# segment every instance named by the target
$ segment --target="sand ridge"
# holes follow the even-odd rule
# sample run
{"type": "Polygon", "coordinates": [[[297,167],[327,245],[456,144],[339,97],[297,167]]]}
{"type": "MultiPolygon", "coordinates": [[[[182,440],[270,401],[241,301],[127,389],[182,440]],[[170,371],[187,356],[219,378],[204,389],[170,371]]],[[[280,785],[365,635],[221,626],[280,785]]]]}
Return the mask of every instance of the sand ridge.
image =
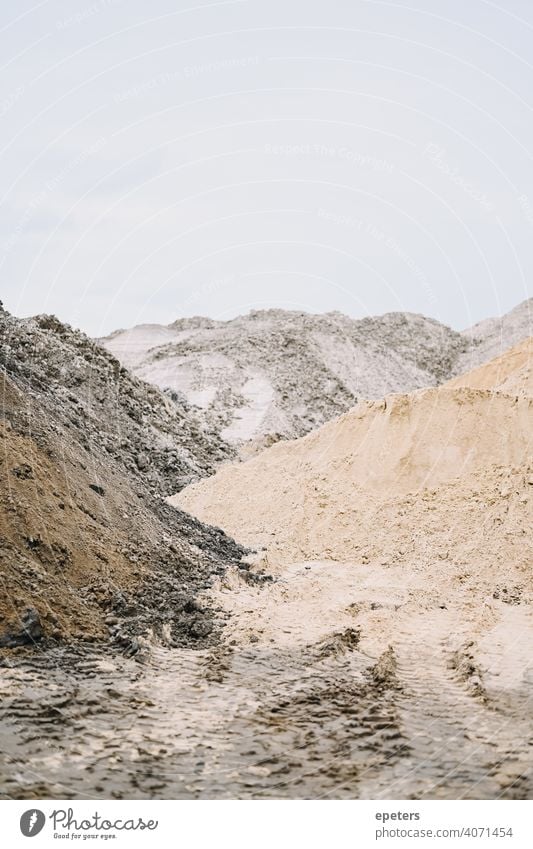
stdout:
{"type": "Polygon", "coordinates": [[[245,463],[222,466],[215,475],[184,490],[170,501],[204,521],[216,525],[249,546],[265,546],[270,556],[288,562],[295,558],[351,560],[365,547],[391,549],[397,540],[410,534],[415,538],[428,513],[443,515],[459,510],[452,527],[461,527],[462,500],[468,516],[473,504],[491,502],[493,487],[496,495],[510,487],[518,499],[527,498],[526,467],[531,458],[533,407],[532,398],[511,396],[490,390],[445,386],[408,395],[390,396],[379,402],[361,402],[354,409],[298,441],[278,443],[245,463]],[[376,526],[374,517],[387,515],[388,520],[376,526]]]}
{"type": "Polygon", "coordinates": [[[448,387],[467,386],[477,389],[488,389],[511,395],[533,395],[533,337],[529,337],[504,353],[485,364],[453,379],[448,382],[448,387]]]}

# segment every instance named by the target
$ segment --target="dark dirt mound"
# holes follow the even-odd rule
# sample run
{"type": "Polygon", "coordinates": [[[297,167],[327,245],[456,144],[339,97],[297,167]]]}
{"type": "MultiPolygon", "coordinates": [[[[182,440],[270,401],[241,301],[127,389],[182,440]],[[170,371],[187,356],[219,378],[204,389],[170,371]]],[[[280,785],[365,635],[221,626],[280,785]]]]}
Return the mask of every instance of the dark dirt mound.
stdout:
{"type": "Polygon", "coordinates": [[[213,575],[240,559],[243,550],[221,533],[168,506],[162,498],[186,480],[208,473],[221,448],[215,436],[202,432],[191,418],[155,389],[130,376],[112,356],[51,316],[19,321],[0,310],[0,439],[1,443],[0,538],[0,641],[5,647],[72,638],[97,639],[110,636],[119,646],[135,651],[136,636],[151,628],[169,643],[181,645],[208,639],[213,631],[213,616],[194,602],[195,593],[209,585],[213,575]]]}
{"type": "Polygon", "coordinates": [[[38,315],[35,319],[19,320],[2,311],[0,315],[0,366],[41,404],[46,400],[52,401],[54,417],[90,453],[94,450],[102,450],[133,473],[141,473],[144,481],[158,494],[166,495],[182,488],[185,481],[211,473],[215,464],[228,456],[228,449],[213,430],[207,429],[186,406],[169,398],[152,386],[133,376],[108,352],[93,342],[81,332],[61,323],[55,316],[38,315]]]}

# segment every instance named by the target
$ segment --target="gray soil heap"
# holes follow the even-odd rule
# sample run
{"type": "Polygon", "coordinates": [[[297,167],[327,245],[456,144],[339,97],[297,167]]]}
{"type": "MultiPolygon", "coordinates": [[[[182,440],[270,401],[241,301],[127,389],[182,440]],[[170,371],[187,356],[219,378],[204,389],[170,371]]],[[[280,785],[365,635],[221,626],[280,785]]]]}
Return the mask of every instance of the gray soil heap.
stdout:
{"type": "Polygon", "coordinates": [[[377,398],[394,391],[405,391],[435,385],[450,376],[460,355],[467,350],[467,339],[435,320],[409,313],[391,313],[380,317],[355,320],[338,313],[317,315],[279,310],[258,311],[224,322],[201,318],[179,320],[167,327],[143,325],[128,331],[118,331],[101,342],[138,375],[196,406],[205,419],[231,445],[255,443],[258,448],[279,438],[298,437],[354,406],[359,397],[377,398]]]}
{"type": "Polygon", "coordinates": [[[0,604],[0,646],[7,647],[72,638],[98,639],[109,634],[116,644],[135,651],[138,636],[150,628],[173,644],[185,644],[206,638],[213,630],[212,615],[195,602],[195,593],[211,584],[212,577],[240,559],[243,551],[223,534],[169,508],[163,497],[188,481],[211,472],[214,463],[226,456],[217,435],[205,432],[191,414],[153,388],[133,377],[107,352],[50,315],[19,321],[0,309],[0,378],[2,451],[0,509],[0,565],[3,594],[0,604]]]}
{"type": "Polygon", "coordinates": [[[487,320],[460,334],[435,320],[411,313],[391,313],[378,317],[355,320],[336,312],[318,315],[280,310],[254,311],[226,322],[200,318],[181,319],[167,326],[142,324],[129,330],[119,330],[100,342],[139,376],[166,391],[172,397],[195,408],[200,418],[227,443],[246,456],[282,438],[295,438],[305,434],[354,406],[360,398],[377,399],[394,392],[405,392],[435,386],[494,357],[532,333],[531,301],[525,301],[505,317],[487,320]]]}

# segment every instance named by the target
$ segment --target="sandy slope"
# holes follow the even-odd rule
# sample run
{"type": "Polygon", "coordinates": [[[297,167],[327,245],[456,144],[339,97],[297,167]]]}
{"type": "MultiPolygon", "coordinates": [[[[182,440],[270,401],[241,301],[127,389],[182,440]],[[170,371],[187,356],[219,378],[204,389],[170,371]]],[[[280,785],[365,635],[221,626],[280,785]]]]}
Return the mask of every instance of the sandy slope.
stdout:
{"type": "MultiPolygon", "coordinates": [[[[533,791],[532,727],[528,708],[533,692],[533,665],[528,647],[533,639],[532,541],[531,536],[533,469],[531,462],[532,399],[514,390],[527,388],[527,346],[446,387],[364,403],[301,440],[276,445],[244,464],[222,467],[215,476],[183,491],[173,501],[205,520],[220,525],[243,542],[264,548],[250,568],[251,579],[244,581],[240,569],[229,573],[210,596],[231,615],[226,632],[227,644],[242,650],[300,657],[301,696],[295,698],[287,681],[276,680],[267,664],[264,673],[265,688],[273,686],[279,699],[288,759],[295,758],[296,741],[313,732],[314,704],[342,731],[323,742],[330,759],[313,751],[316,782],[325,797],[351,795],[369,798],[529,798],[533,791]],[[360,696],[345,688],[345,675],[380,683],[381,702],[374,690],[372,709],[359,713],[360,696]],[[334,673],[316,662],[322,657],[336,657],[334,673]],[[264,572],[273,576],[272,582],[255,583],[264,572]]],[[[309,763],[298,748],[298,761],[309,763]]],[[[296,767],[288,772],[301,781],[296,767]]]]}
{"type": "Polygon", "coordinates": [[[129,375],[111,355],[52,316],[20,320],[0,309],[0,600],[0,663],[5,645],[9,654],[18,642],[67,640],[77,638],[131,641],[149,625],[157,630],[162,619],[180,641],[196,642],[213,629],[207,613],[186,608],[195,592],[209,581],[211,573],[240,558],[242,553],[231,541],[169,508],[160,496],[174,489],[184,477],[208,472],[219,448],[218,439],[199,433],[194,419],[154,388],[129,375]],[[24,623],[28,609],[37,624],[28,631],[24,623]]]}
{"type": "Polygon", "coordinates": [[[526,395],[533,396],[533,337],[529,337],[501,355],[481,366],[448,382],[448,387],[465,386],[477,389],[489,389],[511,395],[526,395]]]}
{"type": "Polygon", "coordinates": [[[434,498],[436,510],[441,510],[461,491],[466,503],[471,504],[470,493],[494,486],[494,475],[508,476],[528,462],[533,422],[532,402],[528,397],[517,398],[486,390],[444,387],[407,396],[390,396],[379,402],[362,402],[351,411],[298,441],[277,444],[243,464],[222,466],[216,475],[184,490],[171,501],[202,520],[218,526],[248,545],[267,545],[270,554],[282,559],[327,557],[350,561],[367,541],[389,547],[396,533],[404,534],[408,527],[415,534],[424,515],[425,500],[434,498]],[[391,522],[379,527],[367,523],[390,503],[391,522]],[[407,494],[413,493],[409,510],[405,503],[407,494]]]}
{"type": "Polygon", "coordinates": [[[509,349],[533,335],[533,298],[528,298],[506,314],[501,316],[488,318],[463,331],[463,335],[468,341],[468,349],[457,359],[455,374],[462,374],[470,371],[476,367],[502,355],[509,349]]]}

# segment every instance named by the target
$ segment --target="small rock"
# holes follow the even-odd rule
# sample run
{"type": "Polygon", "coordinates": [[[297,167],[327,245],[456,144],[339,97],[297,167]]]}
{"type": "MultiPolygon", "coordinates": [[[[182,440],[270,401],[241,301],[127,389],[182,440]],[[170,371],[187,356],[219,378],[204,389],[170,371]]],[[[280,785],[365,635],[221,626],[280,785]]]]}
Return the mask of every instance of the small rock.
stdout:
{"type": "Polygon", "coordinates": [[[213,628],[212,623],[208,620],[195,620],[191,625],[189,629],[190,634],[195,637],[200,638],[208,636],[212,632],[213,628]]]}
{"type": "Polygon", "coordinates": [[[12,469],[12,473],[20,479],[33,479],[33,471],[32,466],[26,463],[24,463],[12,469]]]}
{"type": "Polygon", "coordinates": [[[183,608],[185,612],[189,613],[198,612],[203,612],[203,609],[200,603],[195,599],[191,597],[186,600],[183,608]]]}
{"type": "Polygon", "coordinates": [[[104,496],[105,494],[105,489],[101,486],[97,484],[89,484],[89,488],[94,491],[97,495],[104,496]]]}
{"type": "Polygon", "coordinates": [[[119,621],[117,617],[112,615],[108,615],[105,619],[105,624],[110,625],[117,625],[119,621]]]}
{"type": "Polygon", "coordinates": [[[17,631],[13,629],[0,636],[0,647],[5,647],[12,648],[18,646],[32,643],[40,640],[43,635],[43,630],[38,612],[33,608],[29,608],[25,612],[20,621],[20,627],[17,631]]]}
{"type": "Polygon", "coordinates": [[[143,454],[138,454],[135,459],[137,467],[141,471],[146,471],[149,467],[149,463],[147,457],[143,454]]]}
{"type": "Polygon", "coordinates": [[[394,683],[397,665],[395,654],[393,648],[390,646],[379,658],[376,664],[372,667],[371,672],[373,678],[377,685],[390,684],[394,683]]]}

